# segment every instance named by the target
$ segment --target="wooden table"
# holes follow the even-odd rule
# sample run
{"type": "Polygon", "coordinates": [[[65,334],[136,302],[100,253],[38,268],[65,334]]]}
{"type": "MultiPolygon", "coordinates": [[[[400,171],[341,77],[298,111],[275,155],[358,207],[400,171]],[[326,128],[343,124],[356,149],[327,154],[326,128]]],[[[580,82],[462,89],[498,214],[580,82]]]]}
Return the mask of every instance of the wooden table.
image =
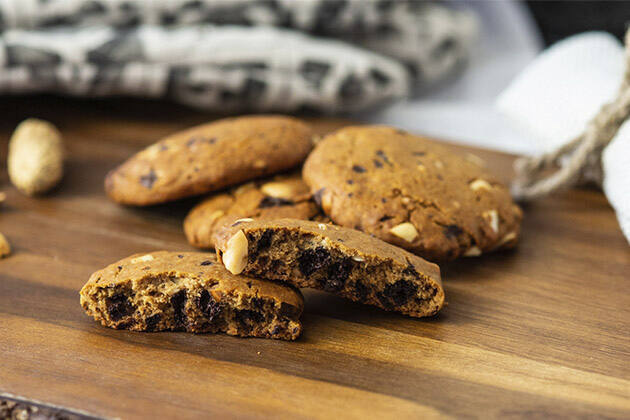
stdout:
{"type": "MultiPolygon", "coordinates": [[[[44,198],[26,198],[9,185],[2,164],[2,188],[9,197],[0,212],[0,229],[14,246],[14,255],[0,261],[0,393],[104,417],[215,417],[408,418],[448,416],[505,417],[630,417],[630,251],[604,195],[594,190],[574,190],[526,206],[522,242],[517,250],[442,265],[448,306],[434,319],[418,320],[351,303],[324,293],[305,290],[304,335],[296,342],[178,333],[134,333],[103,328],[85,315],[79,304],[79,289],[93,271],[129,254],[160,249],[189,250],[181,229],[182,218],[195,200],[149,209],[127,209],[107,201],[101,183],[106,172],[138,149],[171,132],[208,120],[208,115],[161,103],[108,101],[91,102],[39,98],[3,99],[0,132],[3,163],[9,134],[19,121],[32,115],[50,119],[63,131],[68,147],[67,173],[60,188],[44,198]]],[[[512,156],[478,150],[493,171],[509,179],[512,156]]],[[[344,124],[340,121],[314,121],[321,133],[344,124]]]]}

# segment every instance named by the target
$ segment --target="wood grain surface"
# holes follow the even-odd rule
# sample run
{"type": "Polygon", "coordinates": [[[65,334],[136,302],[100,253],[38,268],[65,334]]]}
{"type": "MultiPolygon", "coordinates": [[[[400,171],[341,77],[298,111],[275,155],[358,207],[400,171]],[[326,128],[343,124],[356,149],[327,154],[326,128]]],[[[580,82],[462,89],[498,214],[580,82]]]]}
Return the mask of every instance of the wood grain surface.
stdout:
{"type": "MultiPolygon", "coordinates": [[[[79,304],[78,291],[92,272],[132,253],[159,250],[190,250],[181,229],[182,218],[196,200],[145,209],[125,209],[106,200],[101,183],[106,172],[134,152],[162,136],[214,117],[162,103],[111,100],[90,102],[40,97],[32,98],[4,98],[0,106],[0,156],[5,162],[8,137],[19,120],[33,116],[49,119],[63,131],[68,150],[67,173],[60,188],[41,198],[26,198],[10,186],[2,163],[0,188],[8,197],[0,212],[0,229],[13,245],[14,255],[0,261],[0,393],[104,417],[138,418],[255,417],[364,418],[503,417],[539,417],[630,418],[630,251],[604,195],[594,190],[573,190],[526,206],[522,241],[516,250],[441,265],[448,305],[435,319],[414,319],[355,304],[318,291],[305,290],[304,335],[296,342],[178,333],[135,333],[104,328],[85,315],[79,304]]],[[[474,151],[488,162],[490,169],[505,180],[510,179],[512,157],[494,152],[474,151]]],[[[322,134],[346,123],[338,120],[312,120],[322,134]]]]}

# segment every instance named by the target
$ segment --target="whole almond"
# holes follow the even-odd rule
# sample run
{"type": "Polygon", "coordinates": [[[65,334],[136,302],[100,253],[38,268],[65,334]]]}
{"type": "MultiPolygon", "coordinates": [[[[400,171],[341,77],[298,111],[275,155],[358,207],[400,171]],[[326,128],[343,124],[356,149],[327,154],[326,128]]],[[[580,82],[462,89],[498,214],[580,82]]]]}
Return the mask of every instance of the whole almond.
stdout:
{"type": "Polygon", "coordinates": [[[57,128],[48,122],[36,119],[27,119],[18,125],[10,140],[8,158],[8,173],[12,183],[24,194],[33,195],[44,193],[57,185],[63,175],[63,147],[61,135],[57,128]]]}

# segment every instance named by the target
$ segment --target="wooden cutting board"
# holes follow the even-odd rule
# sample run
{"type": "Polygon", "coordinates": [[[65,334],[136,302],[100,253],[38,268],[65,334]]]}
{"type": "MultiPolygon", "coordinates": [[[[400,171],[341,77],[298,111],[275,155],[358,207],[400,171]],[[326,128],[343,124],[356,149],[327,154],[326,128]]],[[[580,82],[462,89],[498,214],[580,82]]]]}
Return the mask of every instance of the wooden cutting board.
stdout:
{"type": "MultiPolygon", "coordinates": [[[[412,418],[445,416],[512,417],[630,417],[630,250],[602,193],[592,190],[573,190],[526,206],[522,240],[517,250],[442,265],[448,305],[435,319],[414,319],[351,303],[324,293],[305,290],[304,335],[296,342],[178,333],[134,333],[103,328],[85,315],[79,304],[79,289],[93,271],[129,254],[160,249],[189,250],[181,229],[182,219],[195,200],[147,209],[128,209],[107,201],[101,184],[107,171],[140,148],[171,132],[212,119],[208,115],[161,103],[118,101],[89,102],[41,97],[20,99],[6,97],[0,105],[1,162],[5,161],[8,136],[19,121],[32,115],[49,119],[63,131],[68,148],[67,173],[59,189],[42,198],[26,198],[9,185],[3,163],[1,188],[9,197],[0,211],[0,229],[14,246],[14,255],[0,261],[0,394],[99,416],[128,418],[209,417],[412,418]]],[[[507,181],[511,175],[511,155],[475,150],[495,173],[507,181]]],[[[312,120],[321,134],[348,123],[336,120],[312,120]]]]}

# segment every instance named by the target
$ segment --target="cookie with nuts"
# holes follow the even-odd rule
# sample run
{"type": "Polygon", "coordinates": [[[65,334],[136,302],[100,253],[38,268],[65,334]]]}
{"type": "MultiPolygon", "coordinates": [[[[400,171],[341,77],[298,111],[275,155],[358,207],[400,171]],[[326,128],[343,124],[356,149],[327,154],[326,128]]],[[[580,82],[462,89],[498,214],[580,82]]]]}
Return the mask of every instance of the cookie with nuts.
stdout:
{"type": "Polygon", "coordinates": [[[337,224],[366,232],[430,260],[448,260],[463,256],[475,256],[501,248],[515,246],[519,236],[522,213],[511,197],[507,188],[499,182],[484,168],[481,159],[473,155],[462,156],[445,147],[418,136],[384,126],[356,126],[342,129],[325,137],[308,157],[303,169],[303,177],[326,214],[337,224]]]}
{"type": "Polygon", "coordinates": [[[94,273],[80,291],[81,305],[87,313],[104,326],[135,331],[186,331],[196,333],[213,333],[222,332],[232,335],[294,340],[300,335],[302,327],[299,319],[303,309],[303,297],[299,291],[289,286],[232,274],[219,264],[214,253],[182,253],[158,251],[134,255],[112,264],[94,273]]]}
{"type": "Polygon", "coordinates": [[[417,317],[435,315],[444,306],[444,295],[438,266],[400,248],[358,231],[329,224],[291,219],[241,221],[220,229],[215,238],[217,254],[228,271],[265,279],[289,283],[297,287],[309,287],[324,290],[354,301],[417,317]]]}
{"type": "Polygon", "coordinates": [[[274,174],[297,166],[301,163],[312,148],[312,133],[309,126],[297,119],[283,116],[249,116],[221,120],[173,134],[139,152],[107,175],[104,188],[111,199],[122,204],[139,206],[156,204],[215,191],[250,180],[274,174]]]}
{"type": "Polygon", "coordinates": [[[300,172],[280,175],[260,181],[251,182],[240,186],[229,191],[212,196],[204,200],[193,208],[184,220],[184,231],[189,244],[201,248],[214,248],[213,236],[217,229],[237,219],[246,218],[265,219],[292,218],[304,220],[319,219],[324,219],[323,214],[312,198],[309,188],[302,180],[300,172]]]}

